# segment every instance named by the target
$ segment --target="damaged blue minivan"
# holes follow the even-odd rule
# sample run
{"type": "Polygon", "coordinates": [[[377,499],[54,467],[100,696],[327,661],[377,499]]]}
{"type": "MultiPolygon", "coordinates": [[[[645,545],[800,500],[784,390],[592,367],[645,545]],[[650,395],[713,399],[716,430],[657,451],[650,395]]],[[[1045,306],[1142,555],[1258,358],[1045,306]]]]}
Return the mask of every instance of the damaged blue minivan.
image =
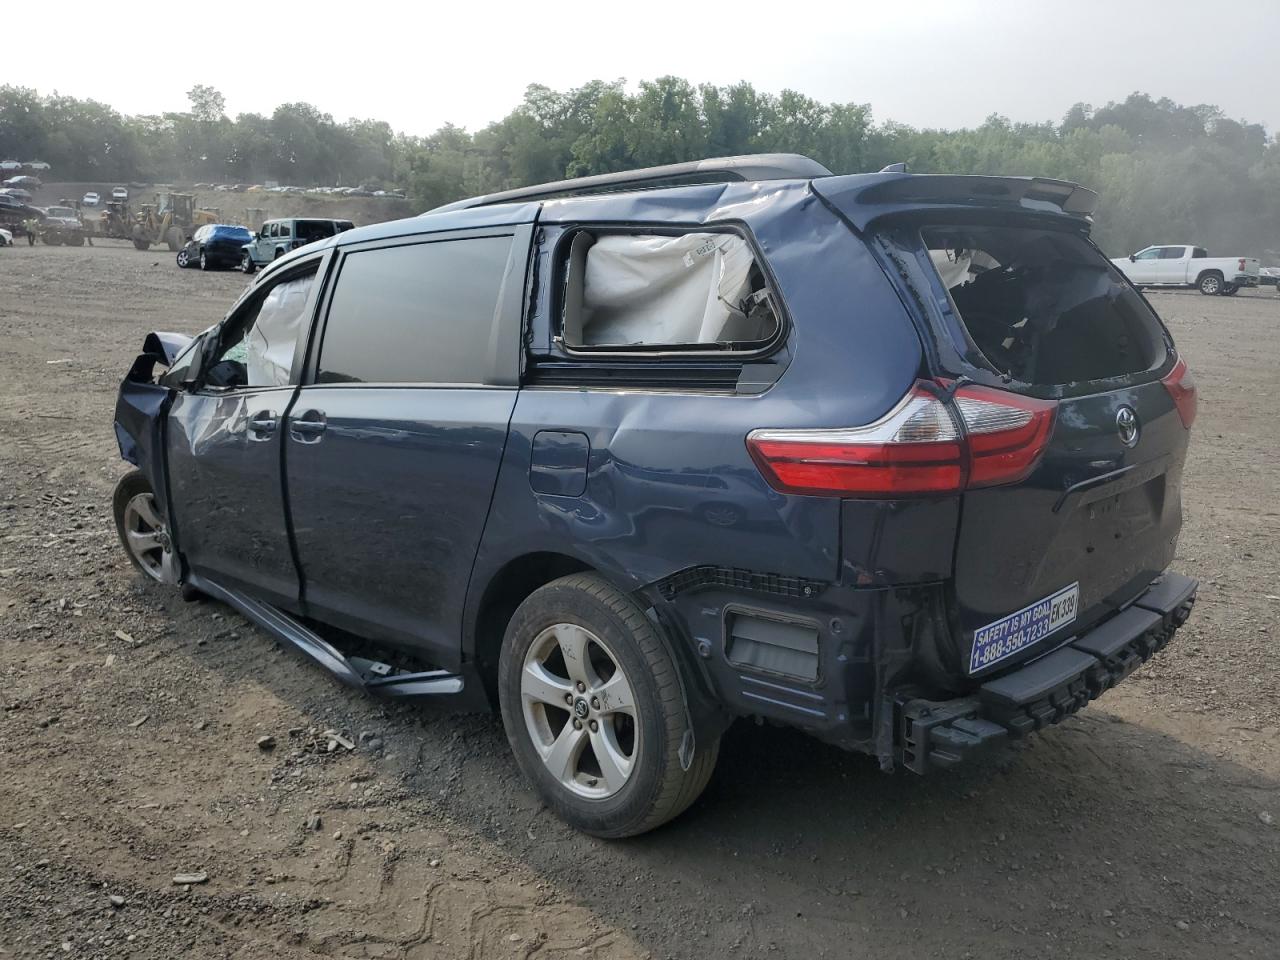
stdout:
{"type": "Polygon", "coordinates": [[[610,838],[642,833],[681,813],[708,783],[724,730],[738,716],[785,724],[919,775],[951,767],[1075,713],[1159,651],[1188,617],[1198,584],[1170,570],[1181,526],[1180,483],[1197,396],[1186,366],[1153,309],[1089,240],[1095,194],[1075,184],[1043,179],[881,173],[838,177],[805,157],[760,154],[558,182],[458,202],[416,218],[351,230],[291,252],[261,272],[219,324],[196,337],[151,333],[120,391],[114,422],[122,456],[134,466],[114,492],[115,516],[127,555],[146,576],[228,604],[347,683],[381,696],[445,698],[466,708],[499,709],[518,766],[547,805],[578,829],[610,838]]]}

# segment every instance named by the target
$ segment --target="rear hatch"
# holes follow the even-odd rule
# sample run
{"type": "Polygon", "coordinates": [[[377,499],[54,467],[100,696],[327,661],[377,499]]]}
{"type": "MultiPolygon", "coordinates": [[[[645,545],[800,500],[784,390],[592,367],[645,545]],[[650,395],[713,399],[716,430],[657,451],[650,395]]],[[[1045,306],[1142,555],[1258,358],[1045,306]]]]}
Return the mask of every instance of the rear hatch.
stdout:
{"type": "MultiPolygon", "coordinates": [[[[1133,601],[1173,559],[1181,523],[1180,485],[1196,395],[1166,329],[1147,303],[1087,238],[1095,195],[1071,183],[1034,179],[884,175],[814,180],[813,189],[872,248],[916,323],[928,358],[916,393],[940,391],[961,434],[961,508],[949,594],[952,640],[942,655],[957,687],[1049,651],[1133,601]]],[[[909,428],[921,436],[922,415],[897,415],[909,428]]],[[[914,463],[930,455],[918,444],[901,449],[914,463]]],[[[945,441],[948,425],[931,424],[932,435],[945,441]]]]}
{"type": "Polygon", "coordinates": [[[957,673],[983,677],[1053,648],[1128,604],[1172,561],[1181,524],[1180,484],[1195,396],[1167,332],[1148,304],[1090,243],[1077,218],[949,216],[931,220],[916,216],[878,225],[874,242],[893,263],[928,337],[936,347],[936,374],[945,381],[976,384],[1051,404],[1053,423],[1026,478],[987,487],[970,482],[963,493],[951,601],[958,643],[957,673]]]}

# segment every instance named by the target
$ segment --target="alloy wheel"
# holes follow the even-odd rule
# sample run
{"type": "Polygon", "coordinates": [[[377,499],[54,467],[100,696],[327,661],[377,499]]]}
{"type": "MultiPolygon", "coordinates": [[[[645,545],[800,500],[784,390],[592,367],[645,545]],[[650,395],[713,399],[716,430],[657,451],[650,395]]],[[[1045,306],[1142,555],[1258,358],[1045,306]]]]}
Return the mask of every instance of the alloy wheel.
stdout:
{"type": "Polygon", "coordinates": [[[528,734],[542,762],[561,786],[575,794],[588,799],[605,799],[618,793],[628,782],[636,766],[639,744],[639,728],[634,691],[617,657],[597,635],[574,623],[559,623],[540,631],[527,652],[520,675],[522,710],[528,734]]]}
{"type": "Polygon", "coordinates": [[[130,499],[125,508],[122,523],[128,548],[140,568],[153,579],[160,582],[172,583],[176,581],[174,558],[169,538],[163,522],[156,511],[154,495],[148,491],[137,495],[130,499]]]}

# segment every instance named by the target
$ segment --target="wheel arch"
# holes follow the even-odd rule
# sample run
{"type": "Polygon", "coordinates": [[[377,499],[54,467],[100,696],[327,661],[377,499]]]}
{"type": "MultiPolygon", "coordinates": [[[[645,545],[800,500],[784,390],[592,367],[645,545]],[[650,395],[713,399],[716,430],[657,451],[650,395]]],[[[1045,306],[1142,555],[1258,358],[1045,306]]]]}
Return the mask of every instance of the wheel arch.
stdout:
{"type": "Polygon", "coordinates": [[[1225,277],[1222,271],[1216,268],[1208,268],[1201,271],[1197,276],[1195,282],[1197,286],[1202,282],[1205,277],[1211,275],[1216,276],[1221,280],[1225,280],[1225,277]]]}
{"type": "Polygon", "coordinates": [[[551,551],[540,551],[525,554],[512,558],[494,572],[487,580],[471,615],[472,628],[467,632],[468,646],[463,657],[471,661],[475,672],[480,678],[491,706],[497,711],[497,686],[499,655],[507,626],[516,609],[533,592],[548,583],[574,573],[601,573],[580,558],[551,551]]]}

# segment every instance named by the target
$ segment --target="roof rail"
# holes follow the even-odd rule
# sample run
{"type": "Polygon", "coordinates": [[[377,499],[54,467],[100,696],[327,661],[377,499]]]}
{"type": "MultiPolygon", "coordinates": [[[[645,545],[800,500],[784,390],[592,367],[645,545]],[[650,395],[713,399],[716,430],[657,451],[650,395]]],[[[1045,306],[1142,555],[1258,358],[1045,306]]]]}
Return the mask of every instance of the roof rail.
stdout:
{"type": "Polygon", "coordinates": [[[832,176],[832,172],[818,162],[797,154],[773,153],[714,158],[564,180],[525,187],[457,201],[427,212],[434,213],[519,201],[527,202],[590,194],[619,192],[696,184],[814,178],[832,176]]]}

